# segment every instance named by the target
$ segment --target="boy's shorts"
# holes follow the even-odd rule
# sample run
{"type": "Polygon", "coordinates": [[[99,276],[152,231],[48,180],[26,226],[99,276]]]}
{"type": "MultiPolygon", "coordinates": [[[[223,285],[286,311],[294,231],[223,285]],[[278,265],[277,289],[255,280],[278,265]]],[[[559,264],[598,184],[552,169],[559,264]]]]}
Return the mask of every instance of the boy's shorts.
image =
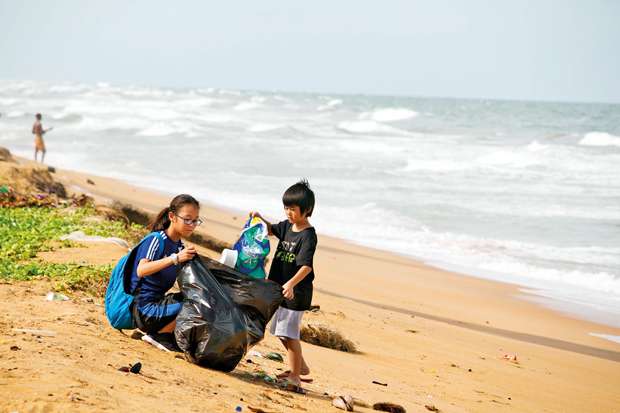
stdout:
{"type": "Polygon", "coordinates": [[[132,312],[138,328],[148,334],[156,333],[175,320],[182,307],[183,297],[181,293],[172,293],[167,295],[158,302],[147,303],[139,306],[134,304],[132,312]]]}
{"type": "Polygon", "coordinates": [[[280,306],[272,318],[270,328],[270,333],[278,337],[284,337],[292,339],[300,339],[301,322],[304,312],[304,311],[291,310],[280,306]]]}

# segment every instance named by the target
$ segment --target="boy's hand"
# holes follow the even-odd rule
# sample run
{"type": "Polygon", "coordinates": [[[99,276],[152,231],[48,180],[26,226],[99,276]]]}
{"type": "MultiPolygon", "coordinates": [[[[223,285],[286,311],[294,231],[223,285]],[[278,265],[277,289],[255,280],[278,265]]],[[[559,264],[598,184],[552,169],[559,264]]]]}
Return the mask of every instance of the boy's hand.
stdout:
{"type": "Polygon", "coordinates": [[[251,211],[250,210],[249,215],[252,218],[257,217],[264,220],[261,215],[258,211],[251,211]]]}
{"type": "Polygon", "coordinates": [[[294,287],[290,285],[287,283],[285,283],[282,287],[282,291],[283,295],[286,299],[291,300],[294,298],[294,287]]]}
{"type": "Polygon", "coordinates": [[[185,248],[180,252],[177,255],[179,263],[182,263],[188,261],[192,259],[196,253],[196,250],[194,246],[189,246],[185,248]]]}

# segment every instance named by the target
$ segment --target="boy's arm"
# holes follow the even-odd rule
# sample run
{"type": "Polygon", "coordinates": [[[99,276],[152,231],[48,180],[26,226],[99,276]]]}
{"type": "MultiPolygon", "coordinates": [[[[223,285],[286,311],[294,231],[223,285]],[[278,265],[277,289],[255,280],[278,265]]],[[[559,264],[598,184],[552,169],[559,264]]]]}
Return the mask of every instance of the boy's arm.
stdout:
{"type": "Polygon", "coordinates": [[[290,300],[294,298],[294,287],[306,277],[312,271],[312,267],[305,265],[303,265],[291,279],[282,286],[283,290],[283,294],[285,298],[290,300]]]}

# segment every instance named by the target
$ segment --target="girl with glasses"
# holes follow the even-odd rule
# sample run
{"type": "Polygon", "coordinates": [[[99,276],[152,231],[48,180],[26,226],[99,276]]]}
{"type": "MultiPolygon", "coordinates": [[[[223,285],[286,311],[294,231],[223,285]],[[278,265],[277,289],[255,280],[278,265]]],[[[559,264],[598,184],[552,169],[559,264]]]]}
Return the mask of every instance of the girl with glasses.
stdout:
{"type": "Polygon", "coordinates": [[[176,317],[181,309],[183,299],[181,293],[167,293],[176,280],[177,266],[182,263],[191,260],[196,253],[195,247],[191,246],[186,247],[181,240],[190,236],[198,225],[202,223],[199,217],[200,202],[188,194],[182,194],[173,198],[169,206],[160,211],[150,227],[152,231],[160,233],[158,237],[152,237],[151,242],[144,242],[138,249],[134,265],[131,281],[131,289],[135,295],[132,312],[138,328],[169,349],[176,349],[173,333],[176,325],[176,317]],[[163,248],[158,244],[163,241],[163,248]]]}

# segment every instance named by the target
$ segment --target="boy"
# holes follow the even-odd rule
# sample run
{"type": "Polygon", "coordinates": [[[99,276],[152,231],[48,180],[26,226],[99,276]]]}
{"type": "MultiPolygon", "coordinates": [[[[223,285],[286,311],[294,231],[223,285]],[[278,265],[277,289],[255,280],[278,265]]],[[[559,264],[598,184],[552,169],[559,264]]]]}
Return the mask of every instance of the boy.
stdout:
{"type": "Polygon", "coordinates": [[[305,310],[309,309],[312,301],[314,272],[313,271],[313,258],[317,243],[317,236],[315,230],[310,224],[308,219],[312,214],[315,202],[314,194],[305,179],[286,189],[282,199],[285,213],[288,219],[273,225],[265,220],[258,212],[250,212],[251,217],[257,216],[266,222],[270,235],[274,235],[280,240],[270,269],[268,279],[276,282],[282,286],[284,300],[272,318],[270,332],[279,338],[287,351],[290,370],[277,377],[287,380],[287,389],[295,391],[301,391],[301,375],[308,375],[310,371],[302,355],[300,339],[301,320],[305,310]]]}

